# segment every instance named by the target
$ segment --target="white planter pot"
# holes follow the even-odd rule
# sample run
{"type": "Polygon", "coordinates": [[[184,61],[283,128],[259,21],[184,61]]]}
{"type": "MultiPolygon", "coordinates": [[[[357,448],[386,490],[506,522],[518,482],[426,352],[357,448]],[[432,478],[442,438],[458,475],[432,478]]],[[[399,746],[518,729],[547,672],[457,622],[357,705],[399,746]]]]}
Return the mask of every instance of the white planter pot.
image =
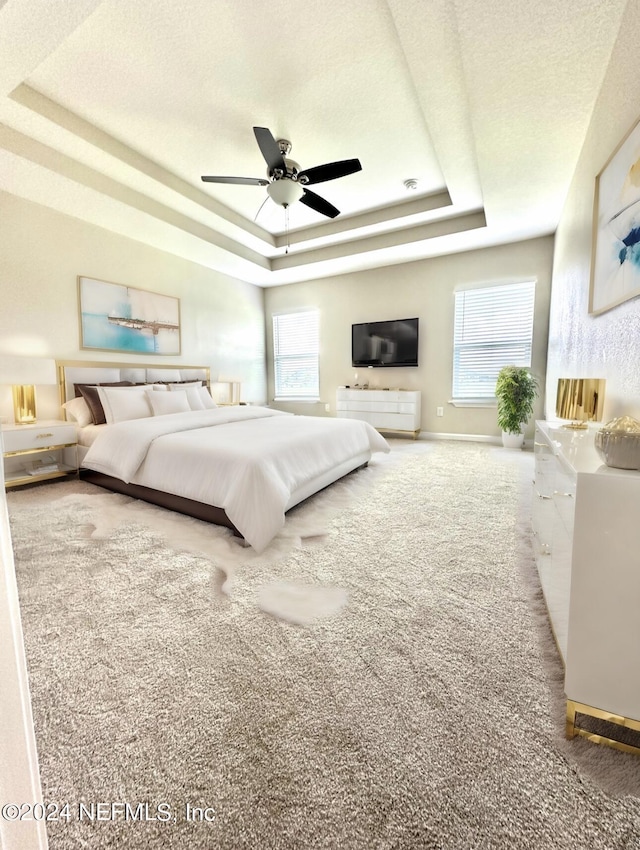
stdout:
{"type": "Polygon", "coordinates": [[[518,434],[503,432],[502,433],[502,438],[503,448],[521,449],[524,443],[524,432],[522,431],[518,434]]]}

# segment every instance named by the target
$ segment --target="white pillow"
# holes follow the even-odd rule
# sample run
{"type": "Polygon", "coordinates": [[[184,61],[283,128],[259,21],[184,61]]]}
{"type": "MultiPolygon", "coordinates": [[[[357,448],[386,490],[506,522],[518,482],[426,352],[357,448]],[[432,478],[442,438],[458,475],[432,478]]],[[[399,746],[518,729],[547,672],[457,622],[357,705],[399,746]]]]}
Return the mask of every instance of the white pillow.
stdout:
{"type": "Polygon", "coordinates": [[[218,405],[214,402],[209,391],[206,386],[201,386],[199,389],[201,400],[205,409],[210,409],[217,408],[218,405]]]}
{"type": "Polygon", "coordinates": [[[186,392],[157,393],[159,392],[147,391],[147,397],[152,409],[154,416],[169,414],[188,412],[191,410],[186,392]]]}
{"type": "Polygon", "coordinates": [[[202,386],[202,381],[193,381],[195,382],[176,383],[172,383],[166,384],[167,388],[172,391],[180,391],[184,389],[189,387],[193,387],[202,386]]]}
{"type": "Polygon", "coordinates": [[[84,398],[80,396],[64,403],[62,406],[69,418],[77,423],[81,428],[92,423],[93,419],[91,412],[84,398]]]}
{"type": "Polygon", "coordinates": [[[144,387],[129,387],[111,388],[98,386],[97,390],[104,410],[107,424],[111,424],[122,421],[149,417],[153,414],[147,398],[147,392],[144,387]]]}
{"type": "Polygon", "coordinates": [[[204,404],[201,399],[199,391],[201,386],[195,386],[187,385],[186,388],[180,390],[173,388],[169,395],[179,395],[183,394],[186,396],[189,407],[192,410],[204,410],[204,404]]]}

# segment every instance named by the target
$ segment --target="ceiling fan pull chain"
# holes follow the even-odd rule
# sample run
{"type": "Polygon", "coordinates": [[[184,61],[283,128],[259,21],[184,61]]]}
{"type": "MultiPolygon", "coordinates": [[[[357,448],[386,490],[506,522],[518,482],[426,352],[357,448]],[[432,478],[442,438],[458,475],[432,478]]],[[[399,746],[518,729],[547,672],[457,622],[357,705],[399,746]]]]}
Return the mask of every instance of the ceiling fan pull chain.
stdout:
{"type": "Polygon", "coordinates": [[[254,218],[254,222],[255,222],[262,209],[265,205],[269,199],[269,198],[268,194],[267,196],[262,203],[259,208],[254,218]]]}
{"type": "Polygon", "coordinates": [[[289,254],[289,209],[288,205],[284,205],[285,213],[285,223],[286,241],[286,245],[285,254],[289,254]]]}

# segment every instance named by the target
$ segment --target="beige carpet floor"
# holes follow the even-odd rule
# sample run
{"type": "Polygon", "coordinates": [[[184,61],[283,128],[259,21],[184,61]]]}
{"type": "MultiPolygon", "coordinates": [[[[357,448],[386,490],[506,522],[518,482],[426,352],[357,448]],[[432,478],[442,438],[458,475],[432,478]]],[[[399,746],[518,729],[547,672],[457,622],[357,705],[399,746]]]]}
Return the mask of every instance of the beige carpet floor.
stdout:
{"type": "Polygon", "coordinates": [[[528,536],[532,454],[478,444],[395,441],[392,452],[293,511],[282,534],[262,556],[240,546],[226,532],[71,480],[8,494],[42,780],[46,801],[69,804],[69,818],[48,823],[50,848],[182,848],[196,850],[248,848],[443,849],[580,848],[640,849],[640,758],[564,737],[562,672],[544,613],[528,536]]]}

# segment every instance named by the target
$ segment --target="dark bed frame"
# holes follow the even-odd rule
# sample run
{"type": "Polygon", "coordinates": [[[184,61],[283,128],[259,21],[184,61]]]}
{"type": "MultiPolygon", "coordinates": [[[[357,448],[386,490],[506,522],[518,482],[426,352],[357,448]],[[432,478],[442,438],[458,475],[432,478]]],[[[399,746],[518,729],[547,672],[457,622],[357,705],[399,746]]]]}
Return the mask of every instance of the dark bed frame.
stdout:
{"type": "Polygon", "coordinates": [[[230,528],[236,536],[243,537],[222,508],[210,505],[186,498],[132,483],[127,483],[111,476],[86,468],[80,468],[80,475],[81,479],[111,491],[116,492],[201,520],[230,528]]]}
{"type": "MultiPolygon", "coordinates": [[[[207,504],[133,483],[127,483],[121,480],[87,468],[80,468],[79,472],[81,479],[111,491],[117,492],[158,506],[179,513],[201,520],[229,528],[237,538],[245,538],[229,518],[223,508],[207,504]]],[[[368,466],[366,462],[351,470],[347,476],[368,466]]],[[[328,484],[308,497],[308,499],[332,485],[328,484]]],[[[305,499],[288,509],[292,510],[308,500],[305,499]]]]}

